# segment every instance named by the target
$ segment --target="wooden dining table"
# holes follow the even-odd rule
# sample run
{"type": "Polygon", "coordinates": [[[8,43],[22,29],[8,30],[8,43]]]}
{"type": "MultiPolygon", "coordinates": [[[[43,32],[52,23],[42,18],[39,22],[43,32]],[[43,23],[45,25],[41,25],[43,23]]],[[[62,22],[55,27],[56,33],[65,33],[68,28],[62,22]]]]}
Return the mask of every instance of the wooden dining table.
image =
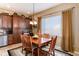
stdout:
{"type": "Polygon", "coordinates": [[[36,45],[37,47],[38,57],[40,52],[39,51],[41,47],[42,49],[42,47],[47,45],[51,42],[51,38],[32,38],[32,43],[36,45]]]}
{"type": "Polygon", "coordinates": [[[47,44],[48,42],[48,45],[51,41],[51,38],[32,38],[32,43],[38,45],[40,44],[42,47],[43,44],[47,44]]]}

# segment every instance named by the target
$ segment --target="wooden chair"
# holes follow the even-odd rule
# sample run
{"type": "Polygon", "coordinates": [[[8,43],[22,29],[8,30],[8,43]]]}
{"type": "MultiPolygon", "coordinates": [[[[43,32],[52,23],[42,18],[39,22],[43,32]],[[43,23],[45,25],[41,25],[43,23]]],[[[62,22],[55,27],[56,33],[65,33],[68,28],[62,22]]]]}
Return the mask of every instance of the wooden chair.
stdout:
{"type": "Polygon", "coordinates": [[[21,35],[22,40],[21,38],[22,44],[22,52],[24,50],[26,52],[26,56],[29,52],[30,53],[33,55],[33,51],[36,47],[35,48],[32,44],[32,40],[31,36],[23,35],[21,35]]]}
{"type": "Polygon", "coordinates": [[[43,36],[41,37],[46,38],[50,38],[50,35],[46,33],[41,35],[43,36]]]}
{"type": "Polygon", "coordinates": [[[22,34],[21,36],[20,34],[21,38],[22,48],[22,52],[26,49],[26,45],[25,41],[22,34]]]}
{"type": "Polygon", "coordinates": [[[54,39],[52,36],[51,40],[52,38],[50,45],[49,49],[48,47],[46,51],[45,49],[47,48],[44,49],[43,47],[40,51],[41,55],[53,55],[54,56],[55,54],[55,49],[54,51],[56,42],[57,39],[57,35],[54,39]],[[53,54],[52,53],[53,51],[53,54]]]}

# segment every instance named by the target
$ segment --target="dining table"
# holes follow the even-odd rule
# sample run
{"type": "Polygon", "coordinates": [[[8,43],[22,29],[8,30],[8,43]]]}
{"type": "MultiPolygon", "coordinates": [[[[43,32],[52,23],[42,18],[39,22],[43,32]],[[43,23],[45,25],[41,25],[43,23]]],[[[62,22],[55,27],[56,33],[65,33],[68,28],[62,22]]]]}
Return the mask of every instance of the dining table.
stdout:
{"type": "Polygon", "coordinates": [[[42,47],[47,45],[51,42],[51,38],[34,38],[33,36],[32,40],[32,44],[36,45],[37,47],[37,54],[39,57],[40,52],[39,52],[42,47]]]}

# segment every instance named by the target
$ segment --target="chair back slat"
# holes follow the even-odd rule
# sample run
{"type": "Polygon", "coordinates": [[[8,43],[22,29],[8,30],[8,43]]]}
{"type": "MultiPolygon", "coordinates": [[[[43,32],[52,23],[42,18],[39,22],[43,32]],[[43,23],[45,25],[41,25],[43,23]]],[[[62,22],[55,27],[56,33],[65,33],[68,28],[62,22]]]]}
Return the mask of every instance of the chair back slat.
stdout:
{"type": "Polygon", "coordinates": [[[57,35],[54,39],[52,36],[51,40],[52,38],[50,45],[49,52],[52,52],[54,50],[57,38],[57,35]]]}
{"type": "Polygon", "coordinates": [[[20,40],[24,43],[23,44],[27,50],[32,50],[32,41],[30,36],[26,35],[22,35],[22,40],[20,40]]]}
{"type": "Polygon", "coordinates": [[[26,48],[26,43],[24,39],[23,40],[23,35],[19,35],[21,36],[21,42],[23,47],[26,48]]]}

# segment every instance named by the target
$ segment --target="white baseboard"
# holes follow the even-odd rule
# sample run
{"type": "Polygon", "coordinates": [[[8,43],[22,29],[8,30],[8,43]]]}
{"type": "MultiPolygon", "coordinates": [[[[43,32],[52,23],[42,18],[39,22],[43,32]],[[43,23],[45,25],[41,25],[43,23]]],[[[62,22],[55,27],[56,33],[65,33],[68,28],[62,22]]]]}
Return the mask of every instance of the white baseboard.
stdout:
{"type": "Polygon", "coordinates": [[[74,51],[75,56],[79,56],[79,52],[78,51],[74,51]]]}
{"type": "MultiPolygon", "coordinates": [[[[79,51],[74,51],[74,53],[68,52],[69,53],[75,56],[79,56],[79,51]]],[[[56,45],[55,48],[62,51],[61,47],[60,47],[56,45]]]]}

